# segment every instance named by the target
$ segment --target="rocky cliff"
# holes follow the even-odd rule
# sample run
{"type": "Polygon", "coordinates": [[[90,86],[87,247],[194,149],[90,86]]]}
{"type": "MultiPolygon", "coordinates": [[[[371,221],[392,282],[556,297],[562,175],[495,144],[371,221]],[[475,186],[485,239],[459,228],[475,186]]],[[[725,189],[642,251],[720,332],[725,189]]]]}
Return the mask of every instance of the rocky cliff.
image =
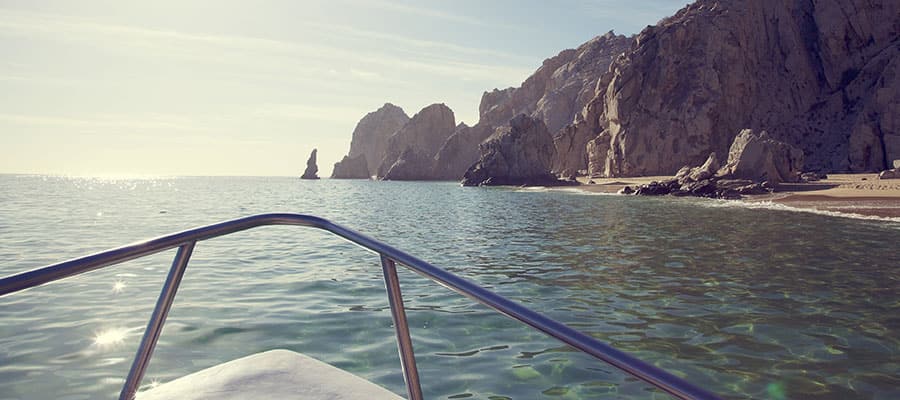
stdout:
{"type": "MultiPolygon", "coordinates": [[[[576,49],[567,49],[544,61],[540,67],[517,88],[497,89],[483,94],[479,109],[479,123],[472,127],[458,129],[437,155],[433,175],[438,179],[458,179],[479,157],[479,145],[499,127],[503,126],[516,115],[525,114],[541,120],[552,134],[574,121],[575,117],[594,96],[598,79],[606,72],[615,58],[630,47],[632,39],[609,32],[583,44],[576,49]]],[[[582,169],[586,169],[585,145],[590,138],[586,138],[580,147],[574,145],[572,150],[566,148],[562,161],[554,157],[554,170],[572,169],[567,160],[580,157],[585,158],[582,169]]]]}
{"type": "Polygon", "coordinates": [[[388,143],[388,139],[410,120],[403,109],[390,103],[386,103],[376,111],[369,113],[360,120],[353,132],[349,151],[344,160],[335,164],[332,177],[356,179],[368,178],[375,173],[384,157],[388,143]],[[348,160],[357,158],[363,155],[366,162],[367,171],[363,177],[358,164],[343,164],[348,160]]]}
{"type": "Polygon", "coordinates": [[[443,104],[433,104],[424,108],[414,116],[388,139],[384,155],[376,171],[377,176],[382,179],[391,180],[434,179],[429,175],[432,170],[434,157],[440,148],[454,132],[456,127],[454,114],[450,108],[443,104]]]}
{"type": "Polygon", "coordinates": [[[344,156],[341,161],[335,163],[331,177],[333,179],[370,179],[371,177],[366,158],[364,154],[360,154],[354,157],[344,156]]]}
{"type": "Polygon", "coordinates": [[[803,150],[807,170],[851,171],[878,171],[886,168],[888,161],[900,157],[900,2],[894,0],[845,0],[781,1],[699,0],[639,34],[631,50],[614,62],[609,73],[600,80],[596,96],[584,109],[579,122],[566,130],[570,136],[595,136],[587,145],[590,174],[620,176],[673,174],[684,165],[698,165],[712,152],[727,154],[730,143],[742,129],[767,130],[771,137],[803,150]]]}
{"type": "Polygon", "coordinates": [[[387,179],[458,179],[480,158],[479,145],[516,115],[523,114],[541,120],[553,136],[554,157],[551,171],[566,177],[585,172],[602,176],[670,175],[687,165],[701,165],[711,153],[724,154],[742,130],[766,131],[769,138],[802,151],[805,171],[882,171],[900,154],[900,1],[894,0],[698,0],[634,37],[617,36],[611,32],[548,59],[519,87],[483,93],[478,125],[452,127],[452,111],[439,112],[440,127],[413,127],[409,121],[382,138],[382,147],[361,145],[357,148],[373,148],[366,155],[369,171],[387,179]],[[432,132],[428,143],[412,132],[432,132]]]}

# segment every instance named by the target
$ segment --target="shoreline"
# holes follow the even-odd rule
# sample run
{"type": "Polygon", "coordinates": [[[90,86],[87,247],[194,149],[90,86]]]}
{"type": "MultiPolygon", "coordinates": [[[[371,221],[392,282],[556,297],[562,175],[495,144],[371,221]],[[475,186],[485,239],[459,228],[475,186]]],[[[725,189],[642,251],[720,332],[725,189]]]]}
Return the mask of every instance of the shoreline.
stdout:
{"type": "MultiPolygon", "coordinates": [[[[773,193],[768,194],[747,196],[738,201],[754,204],[769,202],[797,209],[839,213],[881,218],[900,219],[900,179],[881,180],[875,172],[861,174],[829,174],[827,179],[806,183],[780,183],[773,193]]],[[[591,178],[583,177],[577,178],[582,185],[575,187],[588,192],[597,193],[614,194],[626,186],[637,186],[655,181],[661,181],[674,178],[670,176],[652,176],[648,177],[613,178],[591,178]]]]}

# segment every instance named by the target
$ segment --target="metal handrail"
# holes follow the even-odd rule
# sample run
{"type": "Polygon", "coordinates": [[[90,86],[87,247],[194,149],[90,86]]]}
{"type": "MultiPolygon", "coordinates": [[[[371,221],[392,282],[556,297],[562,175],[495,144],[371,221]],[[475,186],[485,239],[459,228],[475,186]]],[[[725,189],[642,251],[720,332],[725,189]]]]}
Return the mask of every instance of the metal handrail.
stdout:
{"type": "Polygon", "coordinates": [[[575,348],[593,356],[680,399],[719,399],[716,395],[587,335],[492,292],[476,284],[372,238],[319,217],[306,215],[281,213],[255,215],[191,229],[51,265],[0,279],[0,296],[174,248],[178,250],[120,395],[120,400],[133,400],[146,369],[196,242],[261,226],[274,225],[296,225],[318,228],[337,235],[380,255],[388,297],[396,330],[398,350],[410,400],[421,400],[422,396],[417,369],[395,266],[397,263],[450,289],[549,335],[575,348]]]}

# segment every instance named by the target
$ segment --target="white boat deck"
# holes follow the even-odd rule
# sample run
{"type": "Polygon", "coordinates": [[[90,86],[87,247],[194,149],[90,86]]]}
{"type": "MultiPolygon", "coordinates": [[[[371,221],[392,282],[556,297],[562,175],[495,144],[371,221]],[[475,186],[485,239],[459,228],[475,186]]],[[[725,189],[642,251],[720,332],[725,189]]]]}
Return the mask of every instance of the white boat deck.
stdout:
{"type": "Polygon", "coordinates": [[[147,391],[138,393],[137,400],[158,400],[169,399],[190,400],[271,399],[348,400],[402,400],[403,398],[369,381],[302,354],[286,350],[271,350],[224,363],[199,371],[164,384],[147,391]]]}

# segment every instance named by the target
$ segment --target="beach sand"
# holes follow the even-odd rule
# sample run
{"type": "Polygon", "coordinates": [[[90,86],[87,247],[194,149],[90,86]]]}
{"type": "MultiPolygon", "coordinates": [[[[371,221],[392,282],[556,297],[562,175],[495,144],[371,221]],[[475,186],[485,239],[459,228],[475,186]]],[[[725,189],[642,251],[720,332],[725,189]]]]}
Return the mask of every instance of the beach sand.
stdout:
{"type": "MultiPolygon", "coordinates": [[[[790,183],[780,184],[774,193],[747,197],[740,201],[755,202],[771,202],[797,208],[806,208],[818,210],[879,217],[900,218],[900,179],[882,180],[875,174],[829,174],[828,179],[809,183],[790,183]]],[[[672,176],[655,176],[651,177],[619,178],[578,178],[582,184],[581,189],[597,193],[615,193],[627,186],[633,187],[652,182],[672,179],[672,176]]]]}

